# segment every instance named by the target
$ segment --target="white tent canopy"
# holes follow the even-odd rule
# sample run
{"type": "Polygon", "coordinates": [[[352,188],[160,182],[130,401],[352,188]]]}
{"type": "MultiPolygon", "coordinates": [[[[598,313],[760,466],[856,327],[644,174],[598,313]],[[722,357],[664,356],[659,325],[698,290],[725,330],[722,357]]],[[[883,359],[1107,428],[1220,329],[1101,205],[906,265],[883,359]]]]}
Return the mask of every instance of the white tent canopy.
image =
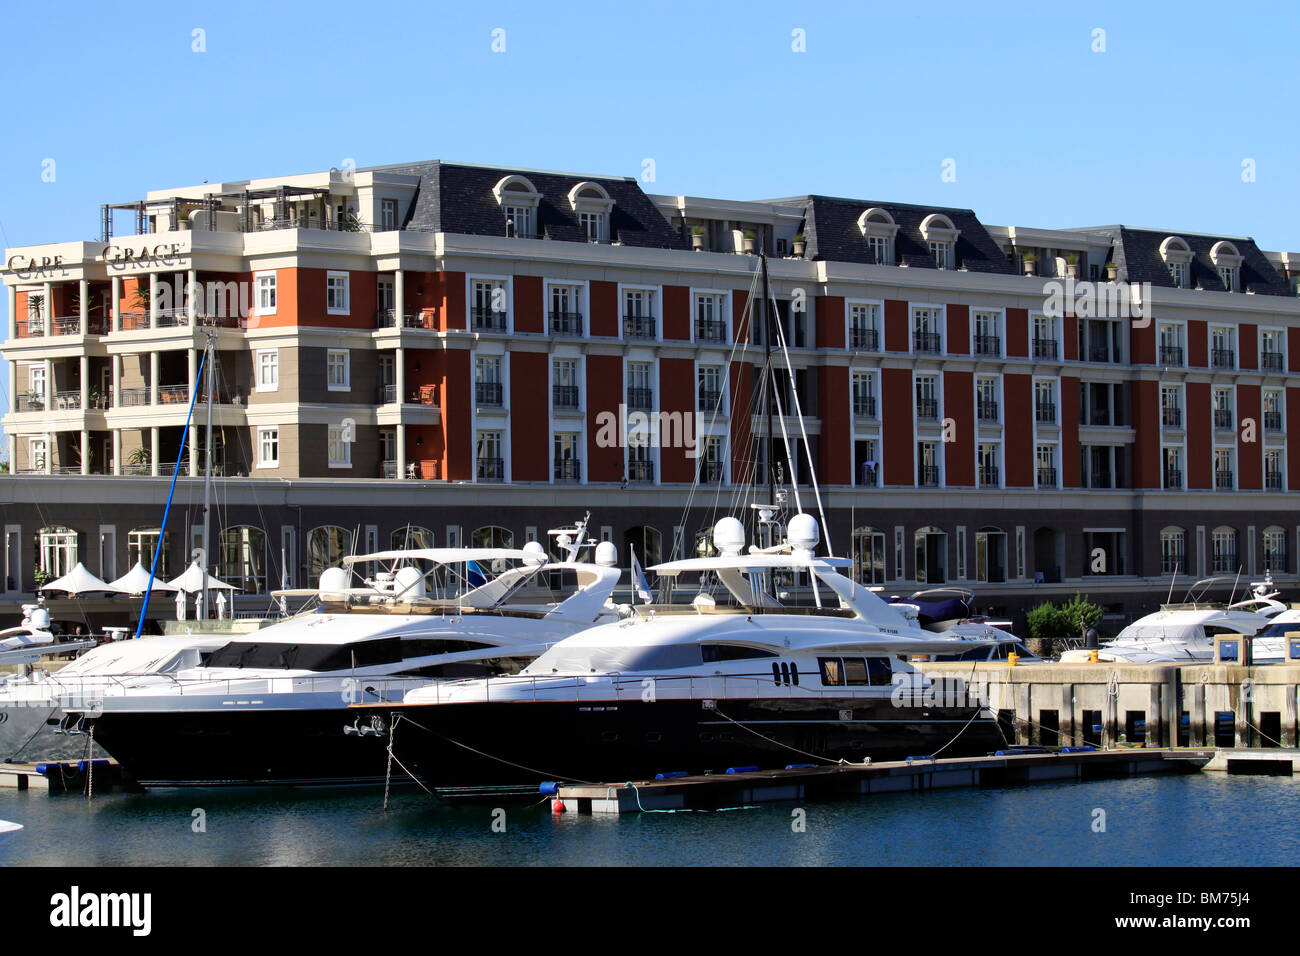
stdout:
{"type": "MultiPolygon", "coordinates": [[[[201,592],[203,585],[203,573],[197,562],[192,562],[183,574],[167,582],[170,587],[191,594],[201,592]]],[[[221,581],[209,574],[207,585],[209,590],[216,589],[239,590],[236,586],[221,581]]]]}
{"type": "MultiPolygon", "coordinates": [[[[128,573],[111,582],[112,587],[123,593],[134,595],[143,595],[149,588],[150,571],[144,568],[141,562],[137,561],[128,573]]],[[[151,590],[169,592],[178,589],[160,578],[155,576],[151,590]]]]}
{"type": "Polygon", "coordinates": [[[79,595],[91,593],[103,593],[108,594],[119,593],[119,589],[89,572],[82,563],[78,562],[73,569],[63,576],[41,587],[42,592],[65,592],[71,595],[79,595]]]}

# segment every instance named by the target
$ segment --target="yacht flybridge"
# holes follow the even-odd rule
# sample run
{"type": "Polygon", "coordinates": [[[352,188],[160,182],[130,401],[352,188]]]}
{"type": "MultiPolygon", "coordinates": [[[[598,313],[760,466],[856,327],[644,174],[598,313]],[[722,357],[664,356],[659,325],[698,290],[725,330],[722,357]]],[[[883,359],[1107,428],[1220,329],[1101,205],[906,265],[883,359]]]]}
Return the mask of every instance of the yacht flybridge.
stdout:
{"type": "Polygon", "coordinates": [[[360,702],[354,707],[372,731],[357,742],[382,757],[390,739],[395,760],[433,788],[521,788],[542,780],[606,781],[648,778],[662,772],[723,772],[738,765],[777,768],[792,764],[984,753],[1003,743],[995,719],[975,701],[934,699],[929,681],[907,661],[913,654],[951,654],[994,643],[990,635],[935,634],[915,625],[875,594],[840,573],[849,560],[813,556],[820,530],[814,517],[800,513],[790,521],[785,543],[744,553],[744,528],[734,517],[719,521],[712,537],[721,555],[668,562],[651,568],[664,578],[710,572],[728,590],[725,603],[702,592],[691,604],[643,605],[625,619],[586,630],[555,645],[516,675],[443,683],[411,691],[401,702],[360,702]],[[773,586],[779,576],[809,575],[809,602],[791,607],[773,586]]]}
{"type": "MultiPolygon", "coordinates": [[[[619,577],[613,544],[596,545],[595,561],[549,561],[540,543],[523,548],[442,548],[379,552],[347,558],[345,568],[329,568],[321,575],[315,610],[230,641],[211,653],[201,665],[169,675],[125,679],[68,705],[67,724],[88,732],[144,786],[374,782],[383,778],[384,763],[343,742],[358,729],[346,708],[357,701],[399,701],[410,688],[451,678],[516,672],[556,642],[580,630],[620,616],[609,600],[619,577]],[[351,575],[369,564],[388,566],[354,587],[351,575]]],[[[568,546],[569,558],[595,542],[582,542],[578,526],[579,544],[568,546]]]]}

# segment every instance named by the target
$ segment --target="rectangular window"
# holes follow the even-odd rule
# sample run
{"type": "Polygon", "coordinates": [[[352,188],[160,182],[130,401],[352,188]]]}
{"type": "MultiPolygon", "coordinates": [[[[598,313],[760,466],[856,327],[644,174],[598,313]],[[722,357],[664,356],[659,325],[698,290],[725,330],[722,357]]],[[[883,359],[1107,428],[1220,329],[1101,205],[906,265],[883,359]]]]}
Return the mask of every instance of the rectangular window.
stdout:
{"type": "Polygon", "coordinates": [[[393,199],[383,199],[381,202],[381,227],[382,231],[394,231],[397,227],[397,201],[393,199]]]}
{"type": "Polygon", "coordinates": [[[256,302],[256,311],[258,315],[272,315],[276,313],[277,303],[277,275],[273,272],[268,273],[257,273],[256,278],[257,297],[256,302]]]}
{"type": "Polygon", "coordinates": [[[605,242],[607,237],[606,218],[605,213],[590,212],[578,212],[578,219],[579,225],[589,242],[605,242]]]}
{"type": "Polygon", "coordinates": [[[327,350],[327,385],[329,391],[346,391],[350,389],[350,352],[346,350],[327,350]]]}
{"type": "Polygon", "coordinates": [[[554,480],[559,481],[581,481],[581,434],[574,432],[555,432],[553,438],[554,480]]]}
{"type": "Polygon", "coordinates": [[[980,422],[996,423],[1000,420],[999,415],[998,387],[999,379],[995,377],[979,377],[977,381],[977,417],[980,422]]]}
{"type": "Polygon", "coordinates": [[[377,283],[377,309],[381,316],[387,315],[395,309],[395,280],[391,278],[378,278],[377,283]]]}
{"type": "Polygon", "coordinates": [[[853,411],[855,415],[870,418],[877,418],[877,408],[875,384],[875,377],[872,373],[855,371],[852,374],[852,395],[853,411]]]}
{"type": "Polygon", "coordinates": [[[498,431],[478,432],[476,444],[476,476],[479,481],[504,481],[503,433],[498,431]]]}
{"type": "Polygon", "coordinates": [[[696,298],[695,337],[698,342],[723,342],[726,338],[726,325],[723,308],[724,298],[719,294],[698,294],[696,298]]]}
{"type": "Polygon", "coordinates": [[[939,443],[932,441],[922,441],[917,444],[918,476],[917,484],[922,487],[938,487],[940,483],[939,450],[939,443]]]}
{"type": "Polygon", "coordinates": [[[535,238],[535,233],[533,222],[533,212],[532,208],[525,206],[512,205],[504,207],[504,215],[511,225],[511,235],[522,238],[535,238]]]}
{"type": "Polygon", "coordinates": [[[980,487],[1000,487],[1000,443],[979,443],[977,455],[978,461],[978,478],[980,487]]]}
{"type": "Polygon", "coordinates": [[[1058,479],[1056,463],[1056,446],[1052,444],[1039,444],[1036,449],[1037,486],[1041,488],[1058,488],[1058,479]]]}
{"type": "Polygon", "coordinates": [[[507,327],[507,296],[503,282],[491,280],[474,280],[471,284],[471,328],[476,330],[505,331],[507,327]]]}
{"type": "Polygon", "coordinates": [[[1167,263],[1168,268],[1175,287],[1180,288],[1185,288],[1187,284],[1187,273],[1188,267],[1186,263],[1172,261],[1167,263]]]}
{"type": "Polygon", "coordinates": [[[330,425],[327,436],[329,467],[334,468],[351,467],[351,427],[342,425],[336,426],[330,425]]]}
{"type": "Polygon", "coordinates": [[[940,312],[935,308],[915,308],[913,312],[913,351],[920,353],[937,353],[941,351],[940,312]]]}
{"type": "Polygon", "coordinates": [[[350,278],[348,272],[328,272],[326,282],[326,297],[327,313],[334,315],[346,315],[349,311],[349,290],[350,278]]]}
{"type": "Polygon", "coordinates": [[[937,268],[946,270],[952,268],[953,250],[953,243],[946,241],[931,241],[929,245],[931,253],[934,258],[937,268]]]}
{"type": "Polygon", "coordinates": [[[849,348],[855,350],[878,351],[880,347],[879,337],[880,323],[880,305],[872,303],[852,304],[850,310],[849,348]]]}
{"type": "Polygon", "coordinates": [[[279,436],[277,427],[258,428],[258,466],[264,468],[272,468],[279,467],[279,436]]]}
{"type": "Polygon", "coordinates": [[[723,367],[703,365],[698,367],[698,399],[700,411],[706,415],[723,414],[726,410],[723,400],[723,367]]]}
{"type": "Polygon", "coordinates": [[[1040,424],[1057,424],[1057,413],[1055,389],[1055,382],[1050,380],[1035,381],[1035,421],[1040,424]]]}
{"type": "Polygon", "coordinates": [[[1053,317],[1039,314],[1033,317],[1033,334],[1032,353],[1034,358],[1056,360],[1059,356],[1059,347],[1055,321],[1053,317]]]}
{"type": "Polygon", "coordinates": [[[1162,386],[1161,391],[1162,425],[1166,427],[1177,428],[1182,428],[1181,401],[1181,386],[1162,386]]]}
{"type": "Polygon", "coordinates": [[[916,376],[916,411],[918,419],[931,421],[939,419],[939,411],[937,395],[937,376],[916,376]]]}
{"type": "Polygon", "coordinates": [[[974,317],[974,351],[976,355],[995,356],[1001,355],[1000,316],[998,312],[975,312],[974,317]]]}
{"type": "Polygon", "coordinates": [[[257,362],[257,379],[256,390],[260,392],[272,392],[278,390],[278,350],[271,349],[256,352],[257,362]]]}
{"type": "Polygon", "coordinates": [[[1214,450],[1215,490],[1231,490],[1235,488],[1234,460],[1234,450],[1229,448],[1219,448],[1214,450]]]}

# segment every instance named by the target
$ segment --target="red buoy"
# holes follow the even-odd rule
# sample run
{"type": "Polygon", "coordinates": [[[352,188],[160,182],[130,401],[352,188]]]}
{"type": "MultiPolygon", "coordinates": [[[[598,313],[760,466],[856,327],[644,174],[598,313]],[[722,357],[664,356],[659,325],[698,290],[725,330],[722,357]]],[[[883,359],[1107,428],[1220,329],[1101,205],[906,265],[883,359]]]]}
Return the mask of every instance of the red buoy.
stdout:
{"type": "Polygon", "coordinates": [[[563,814],[565,810],[564,802],[560,797],[556,796],[552,801],[552,815],[558,815],[563,814]]]}

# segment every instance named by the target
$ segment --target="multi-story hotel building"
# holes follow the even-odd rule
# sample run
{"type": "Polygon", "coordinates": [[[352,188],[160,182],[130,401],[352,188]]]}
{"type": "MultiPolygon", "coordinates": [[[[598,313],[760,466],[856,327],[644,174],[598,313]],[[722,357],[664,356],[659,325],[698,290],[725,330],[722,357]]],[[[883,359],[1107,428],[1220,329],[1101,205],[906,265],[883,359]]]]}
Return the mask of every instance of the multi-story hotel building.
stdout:
{"type": "Polygon", "coordinates": [[[749,320],[759,258],[766,250],[778,320],[794,372],[777,390],[793,437],[796,397],[809,438],[792,470],[805,482],[813,458],[836,554],[853,554],[859,579],[897,593],[944,584],[973,587],[982,605],[1014,616],[1041,600],[1084,590],[1119,614],[1157,605],[1178,577],[1271,573],[1285,589],[1295,582],[1300,525],[1288,495],[1300,481],[1300,446],[1286,437],[1300,394],[1287,372],[1300,366],[1300,256],[1261,251],[1251,239],[1117,226],[1062,230],[983,225],[973,211],[811,195],[756,203],[646,194],[637,180],[434,162],[157,190],[139,202],[104,206],[99,239],[7,249],[9,407],[4,419],[12,473],[1,482],[6,600],[12,605],[78,560],[107,579],[152,553],[193,390],[200,390],[162,560],[167,574],[180,572],[197,542],[204,415],[211,398],[217,483],[210,570],[245,589],[238,605],[251,610],[278,584],[304,585],[341,554],[414,541],[523,541],[592,511],[592,529],[651,562],[697,548],[697,535],[730,507],[738,484],[766,480],[758,441],[765,420],[754,388],[765,326],[749,320]],[[622,407],[684,422],[699,457],[676,441],[640,446],[607,423],[622,407]],[[208,335],[215,336],[215,389],[209,397],[198,373],[208,335]]]}

